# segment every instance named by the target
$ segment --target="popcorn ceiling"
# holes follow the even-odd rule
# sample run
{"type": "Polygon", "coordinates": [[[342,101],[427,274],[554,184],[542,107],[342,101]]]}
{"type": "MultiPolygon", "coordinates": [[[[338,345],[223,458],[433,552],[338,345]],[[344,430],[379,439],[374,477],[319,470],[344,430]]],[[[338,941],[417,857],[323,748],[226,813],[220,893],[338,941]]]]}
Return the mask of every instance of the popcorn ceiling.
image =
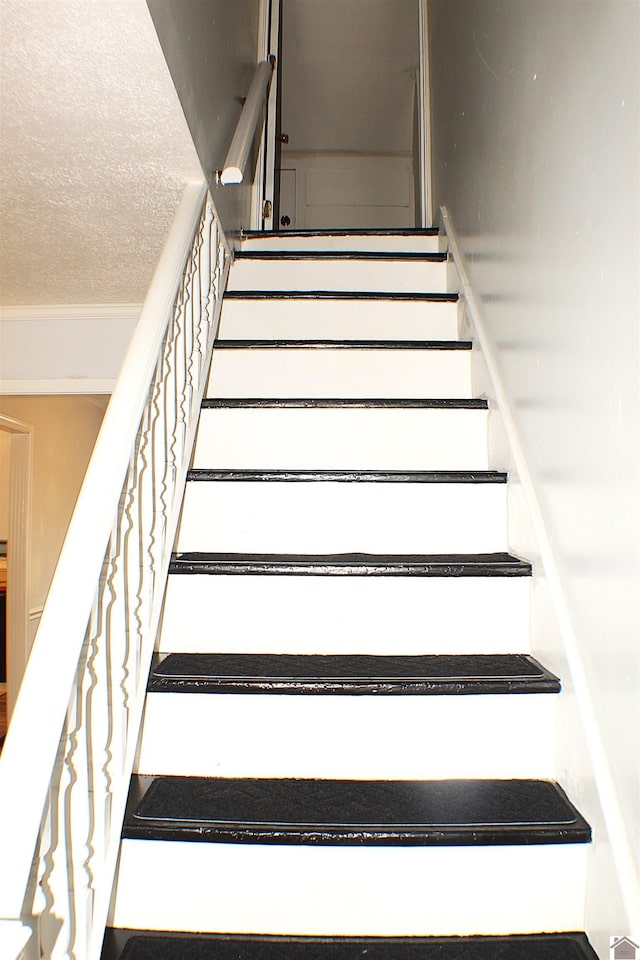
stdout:
{"type": "Polygon", "coordinates": [[[2,47],[0,75],[0,304],[28,304],[140,302],[144,297],[186,180],[202,178],[202,172],[144,0],[2,0],[0,7],[0,40],[2,47]]]}

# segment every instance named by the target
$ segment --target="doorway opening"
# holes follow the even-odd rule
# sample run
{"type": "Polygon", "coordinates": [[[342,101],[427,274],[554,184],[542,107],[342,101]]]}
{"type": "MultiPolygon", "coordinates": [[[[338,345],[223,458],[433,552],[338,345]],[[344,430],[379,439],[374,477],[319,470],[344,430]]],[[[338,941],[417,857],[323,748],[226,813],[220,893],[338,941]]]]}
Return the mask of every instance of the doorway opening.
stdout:
{"type": "Polygon", "coordinates": [[[275,230],[412,228],[425,225],[421,195],[423,138],[421,128],[424,120],[421,60],[422,0],[288,0],[282,0],[281,67],[280,199],[275,230]]]}
{"type": "Polygon", "coordinates": [[[29,589],[29,557],[31,497],[32,426],[0,413],[0,441],[2,445],[4,469],[0,480],[3,508],[0,518],[4,548],[3,568],[5,628],[3,642],[4,668],[4,682],[0,682],[0,723],[2,723],[0,747],[13,709],[28,657],[30,647],[28,627],[29,589]]]}

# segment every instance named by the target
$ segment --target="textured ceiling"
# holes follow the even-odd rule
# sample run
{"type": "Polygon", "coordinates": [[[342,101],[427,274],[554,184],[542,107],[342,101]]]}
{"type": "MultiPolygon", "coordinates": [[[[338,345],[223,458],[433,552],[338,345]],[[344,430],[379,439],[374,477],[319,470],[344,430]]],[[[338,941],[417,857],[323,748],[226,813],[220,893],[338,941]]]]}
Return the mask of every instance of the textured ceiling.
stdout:
{"type": "Polygon", "coordinates": [[[418,0],[283,0],[282,128],[289,136],[289,150],[305,152],[339,152],[408,154],[412,152],[414,90],[419,62],[418,0]]]}
{"type": "Polygon", "coordinates": [[[143,300],[185,180],[202,178],[201,169],[144,0],[0,0],[1,83],[0,124],[0,303],[4,305],[136,302],[143,300]]]}

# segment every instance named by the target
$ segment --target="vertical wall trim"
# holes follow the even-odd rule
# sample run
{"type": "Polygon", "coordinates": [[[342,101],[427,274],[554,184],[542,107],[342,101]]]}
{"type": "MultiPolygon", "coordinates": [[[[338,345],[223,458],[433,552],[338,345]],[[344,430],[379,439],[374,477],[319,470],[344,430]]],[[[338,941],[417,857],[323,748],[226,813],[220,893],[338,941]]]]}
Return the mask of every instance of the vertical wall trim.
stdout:
{"type": "Polygon", "coordinates": [[[30,650],[29,627],[30,528],[31,522],[32,466],[32,426],[0,414],[0,428],[10,434],[9,520],[8,527],[7,576],[7,709],[9,719],[13,710],[30,650]]]}
{"type": "Polygon", "coordinates": [[[430,98],[428,13],[428,0],[419,0],[419,32],[420,54],[419,85],[420,166],[421,194],[421,226],[426,227],[432,224],[431,144],[431,121],[430,98]]]}
{"type": "Polygon", "coordinates": [[[273,230],[276,226],[275,222],[276,166],[276,138],[278,130],[278,90],[281,65],[280,60],[280,0],[264,0],[269,9],[269,29],[267,38],[268,46],[268,54],[276,56],[276,61],[267,103],[267,109],[266,120],[263,137],[265,152],[264,183],[262,195],[263,201],[271,201],[272,207],[272,216],[268,219],[260,218],[259,227],[265,230],[273,230]]]}
{"type": "MultiPolygon", "coordinates": [[[[266,128],[265,124],[264,132],[260,142],[251,197],[251,216],[250,229],[262,229],[263,205],[265,196],[266,128]]],[[[257,46],[257,62],[267,59],[270,52],[270,6],[271,0],[260,0],[257,46]]]]}

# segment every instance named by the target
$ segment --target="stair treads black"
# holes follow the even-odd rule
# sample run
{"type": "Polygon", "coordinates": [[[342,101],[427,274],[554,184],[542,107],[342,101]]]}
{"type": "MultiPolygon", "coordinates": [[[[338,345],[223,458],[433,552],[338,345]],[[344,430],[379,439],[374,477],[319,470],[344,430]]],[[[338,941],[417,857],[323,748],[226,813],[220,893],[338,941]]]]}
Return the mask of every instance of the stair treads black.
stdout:
{"type": "Polygon", "coordinates": [[[356,553],[300,555],[288,554],[248,554],[201,552],[181,552],[173,555],[169,572],[184,574],[219,574],[234,575],[253,574],[276,575],[349,576],[430,576],[436,577],[515,576],[531,576],[531,564],[506,553],[426,555],[383,555],[356,553]]]}
{"type": "Polygon", "coordinates": [[[321,261],[340,260],[351,261],[358,260],[362,261],[411,262],[421,262],[442,263],[447,262],[448,253],[368,251],[305,251],[277,250],[275,251],[241,251],[235,254],[235,260],[240,261],[246,260],[287,261],[321,261]]]}
{"type": "Polygon", "coordinates": [[[440,231],[438,227],[402,228],[384,228],[298,228],[279,231],[241,230],[240,240],[257,239],[276,239],[291,237],[357,237],[361,236],[368,237],[391,237],[395,236],[402,237],[412,237],[416,238],[438,236],[440,231]]]}
{"type": "Polygon", "coordinates": [[[123,836],[128,838],[223,842],[297,843],[335,845],[505,845],[589,842],[591,829],[556,782],[536,780],[462,780],[412,781],[212,778],[159,776],[152,779],[149,787],[126,818],[123,836]]]}
{"type": "Polygon", "coordinates": [[[337,655],[298,655],[203,653],[169,654],[152,669],[148,688],[150,692],[294,694],[335,695],[439,695],[557,693],[560,689],[560,681],[532,657],[524,655],[439,655],[413,656],[337,655]]]}
{"type": "Polygon", "coordinates": [[[488,401],[483,398],[460,399],[456,398],[397,398],[393,399],[387,398],[259,398],[203,398],[202,409],[223,408],[302,408],[306,409],[335,408],[360,409],[364,408],[389,409],[449,409],[482,410],[488,409],[488,401]]]}
{"type": "Polygon", "coordinates": [[[310,349],[327,350],[392,350],[465,351],[472,350],[472,342],[460,340],[334,340],[310,339],[306,340],[294,339],[216,339],[215,349],[240,350],[276,350],[281,349],[306,350],[310,349]]]}
{"type": "Polygon", "coordinates": [[[112,930],[107,931],[103,960],[216,960],[360,960],[364,957],[368,960],[598,960],[584,933],[539,934],[502,936],[387,938],[377,937],[334,937],[239,936],[122,930],[112,930]],[[124,952],[117,949],[119,944],[125,943],[124,952]]]}
{"type": "Polygon", "coordinates": [[[433,483],[506,484],[509,474],[497,471],[385,471],[363,470],[255,470],[195,468],[188,471],[188,480],[195,482],[242,481],[253,482],[350,482],[409,483],[433,483]]]}
{"type": "Polygon", "coordinates": [[[254,300],[273,299],[330,300],[365,300],[399,302],[404,301],[433,302],[458,302],[460,296],[456,293],[446,293],[434,292],[430,293],[400,292],[337,291],[325,290],[300,291],[296,290],[255,290],[243,290],[225,291],[224,299],[254,300]]]}

